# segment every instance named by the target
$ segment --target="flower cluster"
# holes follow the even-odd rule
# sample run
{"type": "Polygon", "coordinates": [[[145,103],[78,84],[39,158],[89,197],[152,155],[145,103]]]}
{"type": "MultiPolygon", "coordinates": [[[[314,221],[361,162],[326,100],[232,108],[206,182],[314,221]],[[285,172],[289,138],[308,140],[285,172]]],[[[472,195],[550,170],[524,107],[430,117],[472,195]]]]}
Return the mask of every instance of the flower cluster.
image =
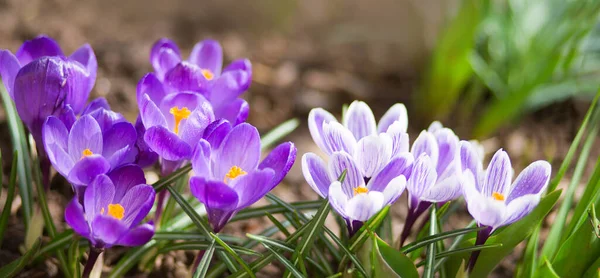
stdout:
{"type": "Polygon", "coordinates": [[[308,184],[323,198],[327,198],[338,214],[346,220],[349,234],[353,235],[365,222],[384,207],[395,202],[406,188],[408,192],[408,214],[400,240],[400,245],[406,240],[415,221],[433,204],[442,204],[464,195],[468,210],[480,226],[486,227],[484,237],[488,237],[496,228],[515,222],[528,214],[538,204],[550,177],[551,167],[547,161],[537,161],[526,167],[511,185],[512,170],[508,154],[502,150],[497,151],[486,170],[482,167],[483,155],[477,143],[459,140],[452,130],[444,127],[436,121],[426,130],[422,131],[410,147],[407,132],[408,121],[405,106],[397,103],[388,110],[377,124],[370,108],[363,102],[355,101],[347,109],[340,124],[333,115],[320,108],[313,109],[309,115],[309,128],[314,141],[328,157],[327,163],[315,153],[306,153],[302,159],[302,170],[308,184]],[[347,173],[342,181],[337,180],[343,173],[347,173]]]}
{"type": "MultiPolygon", "coordinates": [[[[146,181],[143,168],[160,161],[163,174],[168,174],[185,164],[192,162],[194,173],[190,180],[190,192],[205,205],[214,231],[218,232],[238,211],[256,202],[281,182],[295,161],[296,147],[290,142],[279,145],[260,164],[261,145],[258,130],[245,122],[249,109],[247,102],[239,96],[250,87],[252,76],[251,64],[247,59],[235,60],[222,71],[223,55],[221,47],[216,41],[208,40],[197,43],[188,60],[183,60],[177,46],[171,40],[161,39],[152,48],[149,59],[155,71],[145,75],[139,82],[137,89],[137,101],[140,113],[134,126],[121,115],[111,110],[105,99],[100,98],[85,104],[95,81],[97,65],[94,53],[89,45],[85,45],[68,57],[64,55],[57,43],[47,36],[40,36],[30,41],[26,41],[14,55],[9,51],[0,49],[0,75],[17,108],[18,113],[37,143],[42,167],[45,161],[72,184],[75,196],[65,210],[65,221],[79,234],[89,240],[95,251],[116,245],[135,246],[148,242],[154,234],[154,222],[141,223],[154,205],[155,191],[146,181]]],[[[160,194],[156,215],[160,214],[160,202],[167,194],[160,194]]],[[[44,183],[49,184],[49,167],[44,173],[44,183]]]]}

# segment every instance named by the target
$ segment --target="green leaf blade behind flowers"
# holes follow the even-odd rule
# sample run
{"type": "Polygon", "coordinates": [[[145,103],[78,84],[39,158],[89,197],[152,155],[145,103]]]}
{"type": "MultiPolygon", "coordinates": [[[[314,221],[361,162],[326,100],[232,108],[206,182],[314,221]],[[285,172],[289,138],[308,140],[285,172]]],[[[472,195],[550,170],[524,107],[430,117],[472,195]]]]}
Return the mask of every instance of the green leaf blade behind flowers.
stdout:
{"type": "Polygon", "coordinates": [[[418,278],[419,275],[414,264],[404,253],[393,248],[376,235],[372,233],[373,243],[373,248],[372,252],[374,253],[372,265],[374,273],[374,277],[391,277],[414,278],[418,278]]]}

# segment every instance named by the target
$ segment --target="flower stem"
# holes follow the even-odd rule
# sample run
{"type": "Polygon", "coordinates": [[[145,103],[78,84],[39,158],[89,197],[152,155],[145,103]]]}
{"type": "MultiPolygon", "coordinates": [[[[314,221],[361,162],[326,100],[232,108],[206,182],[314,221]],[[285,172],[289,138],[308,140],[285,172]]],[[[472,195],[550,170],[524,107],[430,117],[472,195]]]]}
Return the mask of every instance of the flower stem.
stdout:
{"type": "Polygon", "coordinates": [[[421,214],[427,210],[430,207],[431,203],[425,201],[421,201],[417,206],[417,207],[413,209],[409,209],[409,210],[399,241],[399,247],[397,248],[402,248],[403,245],[410,234],[412,228],[421,214]]]}
{"type": "Polygon", "coordinates": [[[99,256],[103,251],[103,249],[96,248],[91,246],[90,249],[88,260],[85,266],[82,276],[82,278],[87,278],[91,275],[90,274],[93,269],[96,262],[99,256]]]}
{"type": "MultiPolygon", "coordinates": [[[[480,230],[478,231],[475,246],[481,245],[485,244],[485,243],[491,234],[492,230],[491,226],[486,228],[487,229],[480,230]]],[[[480,250],[478,250],[473,252],[472,251],[468,266],[468,272],[471,273],[476,263],[478,257],[480,253],[480,250]]]]}

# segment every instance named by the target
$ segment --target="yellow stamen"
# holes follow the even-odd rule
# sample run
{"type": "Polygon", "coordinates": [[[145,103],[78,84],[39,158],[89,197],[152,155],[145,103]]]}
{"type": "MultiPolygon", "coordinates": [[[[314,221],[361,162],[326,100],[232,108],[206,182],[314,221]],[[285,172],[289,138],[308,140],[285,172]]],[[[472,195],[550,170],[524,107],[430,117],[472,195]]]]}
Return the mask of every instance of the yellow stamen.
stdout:
{"type": "Polygon", "coordinates": [[[493,192],[492,196],[495,200],[499,201],[503,201],[505,200],[505,196],[502,194],[497,192],[493,192]]]}
{"type": "Polygon", "coordinates": [[[369,189],[368,188],[363,186],[359,186],[359,187],[353,189],[354,191],[354,196],[355,196],[359,194],[364,194],[369,192],[369,189]]]}
{"type": "Polygon", "coordinates": [[[82,152],[82,156],[81,158],[87,157],[93,155],[93,152],[88,148],[84,149],[82,152]]]}
{"type": "Polygon", "coordinates": [[[182,119],[186,119],[191,115],[191,111],[186,107],[179,109],[179,107],[175,106],[170,109],[170,113],[174,116],[175,122],[174,132],[179,135],[179,126],[182,119]]]}
{"type": "Polygon", "coordinates": [[[201,72],[204,77],[208,80],[212,80],[214,78],[214,74],[210,70],[206,69],[202,69],[201,72]]]}
{"type": "MultiPolygon", "coordinates": [[[[122,220],[122,219],[124,216],[125,211],[122,205],[118,204],[109,204],[108,207],[108,211],[107,215],[114,217],[115,219],[122,220]]],[[[101,210],[101,214],[103,214],[105,213],[105,209],[103,207],[101,210]]]]}
{"type": "Polygon", "coordinates": [[[226,183],[229,181],[227,180],[232,180],[240,176],[245,175],[248,173],[244,171],[241,168],[237,166],[234,166],[230,168],[229,172],[225,175],[224,182],[226,183]]]}

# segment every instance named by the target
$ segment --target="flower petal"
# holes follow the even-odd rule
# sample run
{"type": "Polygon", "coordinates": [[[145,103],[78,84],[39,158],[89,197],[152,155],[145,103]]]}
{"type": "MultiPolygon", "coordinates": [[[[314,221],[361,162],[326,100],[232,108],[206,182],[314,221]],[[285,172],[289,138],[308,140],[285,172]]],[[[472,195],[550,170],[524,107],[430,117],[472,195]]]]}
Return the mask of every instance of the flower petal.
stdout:
{"type": "Polygon", "coordinates": [[[337,122],[332,121],[323,125],[324,140],[327,145],[329,151],[334,152],[343,151],[350,154],[354,154],[356,147],[357,143],[355,138],[353,134],[346,128],[337,122]]]}
{"type": "Polygon", "coordinates": [[[66,223],[77,233],[83,237],[89,238],[90,234],[90,228],[88,223],[86,219],[83,207],[79,202],[77,196],[69,203],[65,209],[65,213],[64,218],[66,223]]]}
{"type": "Polygon", "coordinates": [[[95,119],[88,115],[84,115],[75,122],[69,134],[68,141],[68,151],[73,160],[76,161],[80,159],[83,155],[83,151],[87,149],[89,150],[94,154],[102,154],[103,150],[103,138],[101,129],[95,119]]]}
{"type": "Polygon", "coordinates": [[[71,107],[67,104],[62,108],[61,112],[59,112],[58,118],[62,121],[67,129],[68,130],[70,130],[77,119],[77,118],[74,112],[71,107]]]}
{"type": "Polygon", "coordinates": [[[446,178],[446,179],[439,181],[432,187],[426,192],[425,191],[421,198],[426,201],[433,202],[441,203],[449,201],[457,198],[461,195],[462,191],[461,184],[461,176],[455,175],[446,178]]]}
{"type": "Polygon", "coordinates": [[[101,109],[110,110],[110,105],[109,105],[107,100],[103,97],[100,97],[96,98],[90,102],[83,108],[82,115],[90,114],[92,112],[98,109],[101,109]]]}
{"type": "Polygon", "coordinates": [[[508,204],[506,210],[505,218],[502,226],[511,224],[519,220],[530,213],[539,203],[541,198],[540,194],[529,194],[527,195],[523,195],[512,200],[508,204]]]}
{"type": "Polygon", "coordinates": [[[460,150],[461,166],[463,171],[469,169],[472,173],[476,174],[482,171],[483,166],[482,165],[482,161],[479,156],[477,152],[471,143],[463,140],[464,141],[460,141],[460,150]]]}
{"type": "Polygon", "coordinates": [[[138,115],[135,126],[137,135],[136,143],[136,147],[138,152],[135,163],[142,167],[147,167],[153,165],[158,159],[158,155],[153,151],[149,147],[144,140],[144,136],[146,132],[146,130],[141,119],[141,115],[138,115]]]}
{"type": "Polygon", "coordinates": [[[98,215],[102,213],[102,209],[107,209],[108,204],[112,203],[115,193],[115,187],[113,183],[108,176],[104,175],[98,175],[87,187],[84,194],[84,198],[83,203],[85,211],[86,217],[90,222],[98,215]]]}
{"type": "Polygon", "coordinates": [[[332,207],[340,216],[344,218],[348,218],[346,211],[347,201],[348,203],[348,197],[342,189],[341,183],[339,181],[335,181],[329,185],[328,184],[329,189],[325,196],[328,194],[328,198],[330,203],[332,207]]]}
{"type": "MultiPolygon", "coordinates": [[[[199,94],[191,92],[183,92],[181,93],[176,93],[168,94],[161,102],[158,106],[161,112],[165,117],[169,129],[174,130],[175,124],[175,118],[171,110],[172,108],[182,109],[186,108],[190,111],[195,112],[195,110],[199,110],[204,113],[212,109],[210,105],[206,99],[199,94]]],[[[182,119],[180,125],[181,128],[188,119],[182,119]]],[[[212,114],[212,111],[209,112],[212,114]]]]}
{"type": "Polygon", "coordinates": [[[442,122],[437,121],[433,121],[428,128],[427,131],[431,133],[435,133],[435,132],[444,128],[444,126],[440,123],[442,122]]]}
{"type": "Polygon", "coordinates": [[[398,130],[402,132],[406,132],[408,125],[408,117],[406,107],[401,103],[397,103],[390,107],[389,109],[382,117],[379,122],[377,127],[379,133],[386,132],[390,126],[397,122],[399,126],[398,125],[398,130]]]}
{"type": "Polygon", "coordinates": [[[114,202],[120,203],[123,198],[128,191],[135,186],[146,183],[144,172],[139,166],[135,165],[126,165],[111,171],[108,176],[115,185],[115,189],[114,202]]]}
{"type": "Polygon", "coordinates": [[[364,102],[360,101],[353,101],[350,105],[344,116],[343,121],[344,126],[353,134],[357,141],[366,136],[377,134],[377,130],[376,123],[374,116],[371,110],[368,105],[364,102]]]}
{"type": "Polygon", "coordinates": [[[32,61],[44,56],[58,56],[65,57],[60,47],[57,42],[53,39],[45,35],[41,35],[33,39],[25,41],[19,49],[17,50],[16,55],[21,65],[29,64],[32,61]]]}
{"type": "Polygon", "coordinates": [[[346,176],[342,184],[342,188],[347,195],[350,199],[354,194],[354,189],[365,184],[364,179],[360,170],[357,166],[353,158],[349,154],[342,152],[335,152],[330,158],[328,167],[331,180],[337,180],[341,176],[344,171],[346,171],[346,176]]]}
{"type": "Polygon", "coordinates": [[[314,141],[319,148],[327,154],[331,154],[332,152],[328,146],[325,141],[325,135],[323,129],[323,124],[331,122],[335,122],[337,121],[334,116],[325,110],[321,108],[315,108],[310,111],[308,118],[309,131],[314,141]]]}
{"type": "Polygon", "coordinates": [[[174,42],[166,38],[162,38],[157,41],[153,46],[150,53],[150,61],[156,73],[161,80],[163,79],[166,72],[167,72],[177,64],[181,61],[180,51],[177,46],[174,42]]]}
{"type": "Polygon", "coordinates": [[[0,50],[0,77],[5,87],[12,99],[14,99],[13,89],[15,79],[21,66],[18,60],[10,51],[6,50],[0,50]]]}
{"type": "Polygon", "coordinates": [[[209,98],[211,103],[216,107],[222,106],[234,100],[239,96],[247,89],[247,85],[249,82],[249,74],[244,71],[231,71],[223,73],[218,79],[216,79],[210,90],[210,94],[209,98]]]}
{"type": "Polygon", "coordinates": [[[248,117],[249,113],[249,105],[245,100],[241,98],[236,99],[223,105],[217,107],[213,107],[215,112],[216,119],[222,118],[236,125],[240,124],[246,121],[248,117]]]}
{"type": "Polygon", "coordinates": [[[332,182],[327,171],[326,165],[324,161],[317,155],[313,153],[305,153],[302,158],[302,171],[306,181],[317,194],[324,198],[327,198],[329,190],[329,187],[332,182]]]}
{"type": "Polygon", "coordinates": [[[400,122],[395,122],[390,126],[385,133],[389,135],[392,139],[392,143],[393,147],[392,152],[392,157],[395,157],[401,153],[409,152],[409,134],[404,131],[400,122]]]}
{"type": "Polygon", "coordinates": [[[166,94],[165,90],[162,83],[154,73],[148,73],[138,82],[136,92],[137,90],[137,100],[139,105],[142,100],[144,95],[148,95],[151,101],[155,103],[155,104],[160,103],[166,94]]]}
{"type": "Polygon", "coordinates": [[[383,191],[388,184],[394,179],[401,175],[406,177],[410,177],[411,172],[414,159],[410,153],[402,153],[402,154],[393,159],[380,171],[370,179],[367,186],[369,190],[378,191],[383,191]]]}
{"type": "Polygon", "coordinates": [[[103,157],[99,155],[92,155],[81,158],[79,161],[78,160],[68,174],[67,179],[75,185],[88,185],[96,176],[107,173],[110,169],[110,165],[108,161],[103,157]]]}
{"type": "Polygon", "coordinates": [[[257,167],[260,156],[260,137],[257,129],[253,126],[247,123],[243,123],[233,128],[230,133],[226,136],[216,154],[219,160],[214,170],[217,178],[225,178],[226,175],[233,166],[239,167],[243,170],[248,172],[253,170],[257,167]]]}
{"type": "Polygon", "coordinates": [[[210,143],[203,139],[200,139],[194,150],[191,160],[192,165],[194,173],[194,175],[202,177],[209,177],[211,171],[210,166],[211,147],[210,143]]]}
{"type": "Polygon", "coordinates": [[[113,217],[104,215],[97,215],[94,219],[91,224],[93,236],[95,239],[104,243],[106,248],[109,248],[116,244],[119,239],[127,233],[128,227],[121,221],[113,217]]]}
{"type": "Polygon", "coordinates": [[[130,150],[134,149],[137,138],[137,134],[133,125],[128,122],[121,122],[114,125],[103,134],[103,156],[108,159],[112,169],[122,165],[135,162],[135,155],[138,153],[131,153],[130,150]],[[126,147],[127,152],[123,153],[118,151],[126,147]]]}
{"type": "Polygon", "coordinates": [[[413,165],[412,172],[408,180],[407,184],[407,188],[411,195],[415,197],[420,199],[426,193],[434,186],[437,178],[437,174],[435,170],[435,166],[432,161],[427,154],[423,153],[416,159],[413,165]]]}
{"type": "Polygon", "coordinates": [[[485,182],[481,191],[484,196],[491,197],[494,192],[500,193],[507,197],[510,190],[510,186],[512,175],[512,169],[510,159],[507,153],[501,149],[496,152],[492,158],[486,171],[485,182]]]}
{"type": "Polygon", "coordinates": [[[258,169],[272,169],[275,173],[272,180],[270,184],[270,188],[272,189],[280,183],[291,169],[296,159],[297,150],[295,146],[292,142],[286,142],[279,145],[269,153],[269,155],[259,164],[258,169]]]}
{"type": "Polygon", "coordinates": [[[220,76],[223,62],[223,51],[220,45],[216,40],[206,39],[196,44],[192,50],[189,59],[191,63],[195,64],[201,68],[206,70],[210,70],[214,75],[220,76]]]}
{"type": "Polygon", "coordinates": [[[157,126],[167,127],[167,121],[165,117],[161,111],[156,104],[152,101],[148,95],[143,95],[141,101],[139,105],[140,115],[144,126],[148,129],[152,127],[157,126]]]}
{"type": "Polygon", "coordinates": [[[383,206],[389,205],[395,202],[401,195],[406,187],[407,181],[405,176],[401,175],[390,181],[382,192],[384,197],[383,206]]]}
{"type": "Polygon", "coordinates": [[[49,159],[56,170],[64,176],[67,176],[69,172],[75,163],[66,151],[67,145],[68,131],[62,121],[55,117],[48,117],[43,127],[43,144],[49,159]]]}
{"type": "Polygon", "coordinates": [[[459,140],[452,130],[447,128],[443,128],[433,133],[436,139],[438,147],[438,160],[436,169],[440,179],[453,175],[460,170],[460,161],[459,157],[460,153],[459,146],[459,140]]]}
{"type": "Polygon", "coordinates": [[[219,148],[222,142],[226,136],[231,131],[232,127],[229,121],[222,119],[218,119],[207,126],[204,132],[203,138],[206,139],[212,148],[217,149],[219,148]]]}
{"type": "Polygon", "coordinates": [[[84,44],[78,49],[68,57],[74,61],[79,62],[82,66],[88,73],[87,78],[87,83],[85,89],[86,93],[92,90],[96,81],[97,69],[98,66],[95,54],[92,48],[89,44],[84,44]]]}
{"type": "Polygon", "coordinates": [[[215,120],[215,117],[211,106],[208,102],[204,102],[195,110],[192,113],[187,119],[182,121],[179,128],[179,135],[181,139],[187,143],[192,146],[196,143],[203,137],[204,133],[206,127],[215,120]]]}
{"type": "Polygon", "coordinates": [[[505,211],[505,207],[502,202],[493,200],[490,198],[485,196],[478,191],[475,186],[475,178],[468,168],[464,173],[463,186],[463,193],[467,204],[467,208],[472,217],[480,224],[494,227],[498,227],[504,220],[505,211]]]}
{"type": "Polygon", "coordinates": [[[118,203],[122,205],[125,211],[124,218],[120,220],[128,227],[136,226],[137,224],[147,216],[154,203],[155,197],[155,192],[152,186],[145,184],[138,184],[129,189],[118,203]]]}
{"type": "Polygon", "coordinates": [[[182,61],[176,65],[170,70],[166,73],[164,79],[164,83],[172,89],[178,91],[191,91],[205,93],[208,88],[209,82],[202,73],[202,69],[195,65],[184,61],[182,61]]]}
{"type": "Polygon", "coordinates": [[[116,244],[122,246],[140,246],[145,244],[151,240],[154,234],[154,229],[155,229],[154,225],[147,223],[134,228],[129,230],[123,234],[121,238],[119,238],[116,244]]]}
{"type": "Polygon", "coordinates": [[[422,154],[427,154],[433,165],[438,165],[439,149],[436,138],[430,133],[426,131],[422,131],[415,141],[412,146],[411,151],[414,157],[418,157],[422,154]]]}
{"type": "Polygon", "coordinates": [[[531,194],[540,195],[548,184],[551,172],[551,165],[546,161],[539,160],[532,163],[521,172],[514,182],[511,190],[506,201],[508,203],[515,199],[525,195],[531,194]]]}
{"type": "Polygon", "coordinates": [[[206,206],[207,210],[214,209],[231,211],[235,209],[238,203],[238,194],[235,190],[224,183],[219,181],[206,180],[204,177],[195,176],[190,178],[190,191],[198,200],[206,206]]]}
{"type": "Polygon", "coordinates": [[[250,173],[238,177],[232,180],[230,186],[237,192],[239,200],[236,209],[239,210],[248,207],[266,195],[272,188],[272,181],[276,173],[270,168],[265,169],[260,169],[250,173]]]}
{"type": "Polygon", "coordinates": [[[352,220],[365,222],[382,209],[384,204],[384,197],[383,193],[375,191],[371,191],[365,194],[358,194],[349,200],[346,206],[346,212],[350,220],[352,220]]]}
{"type": "Polygon", "coordinates": [[[162,126],[152,126],[146,130],[144,137],[145,141],[151,149],[164,159],[169,160],[176,161],[184,159],[188,159],[191,155],[193,150],[191,146],[181,139],[174,133],[162,126]]]}
{"type": "Polygon", "coordinates": [[[386,134],[385,133],[378,135],[368,135],[359,140],[355,152],[354,157],[356,160],[356,164],[361,171],[363,176],[367,178],[370,178],[381,170],[390,160],[392,153],[392,139],[386,134]]]}

